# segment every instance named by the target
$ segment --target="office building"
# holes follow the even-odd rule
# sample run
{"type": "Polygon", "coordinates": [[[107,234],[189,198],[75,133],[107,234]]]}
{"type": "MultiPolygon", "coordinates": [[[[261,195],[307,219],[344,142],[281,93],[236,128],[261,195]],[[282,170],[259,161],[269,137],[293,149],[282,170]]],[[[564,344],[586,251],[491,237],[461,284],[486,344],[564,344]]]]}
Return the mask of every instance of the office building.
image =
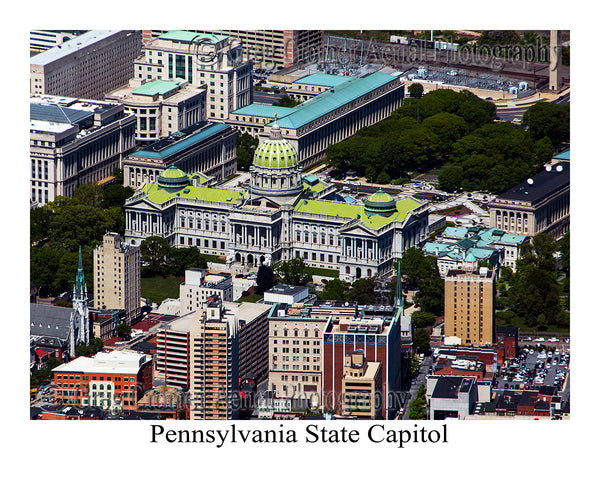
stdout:
{"type": "Polygon", "coordinates": [[[270,136],[272,128],[279,128],[282,137],[288,141],[297,153],[298,163],[302,168],[323,159],[329,144],[337,143],[353,135],[359,130],[390,117],[391,113],[400,107],[404,96],[404,84],[399,77],[380,72],[376,72],[362,78],[344,77],[345,81],[325,90],[308,101],[291,108],[253,104],[231,111],[227,123],[236,127],[241,131],[263,139],[270,136]]]}
{"type": "Polygon", "coordinates": [[[473,410],[478,399],[477,380],[471,377],[449,376],[429,376],[427,382],[427,397],[429,405],[429,420],[443,420],[447,418],[461,419],[464,420],[473,410]]]}
{"type": "Polygon", "coordinates": [[[206,302],[207,298],[216,295],[220,297],[222,301],[233,302],[233,287],[232,276],[228,273],[222,274],[208,273],[203,269],[189,269],[185,271],[185,282],[180,285],[180,314],[183,315],[194,311],[200,308],[202,304],[206,302]]]}
{"type": "Polygon", "coordinates": [[[182,80],[156,80],[146,81],[135,79],[130,79],[129,84],[111,92],[105,96],[107,101],[113,101],[123,104],[126,110],[135,114],[137,120],[136,131],[136,142],[144,145],[158,140],[206,119],[206,87],[195,87],[182,80]]]}
{"type": "Polygon", "coordinates": [[[199,122],[178,131],[128,155],[123,161],[124,185],[138,189],[146,183],[157,182],[161,176],[169,189],[171,186],[168,179],[172,172],[166,172],[169,168],[182,170],[195,174],[200,182],[209,185],[225,179],[237,171],[236,134],[234,129],[224,124],[209,122],[199,122]]]}
{"type": "Polygon", "coordinates": [[[389,419],[395,418],[401,405],[400,391],[407,382],[410,372],[410,357],[412,346],[412,331],[411,318],[403,314],[403,306],[398,303],[393,306],[363,306],[353,305],[354,311],[351,316],[344,315],[345,302],[322,302],[329,312],[329,316],[323,332],[323,357],[322,362],[323,374],[322,407],[341,413],[343,408],[342,399],[344,388],[344,371],[346,356],[358,350],[362,350],[366,362],[376,362],[380,363],[381,387],[381,401],[375,414],[378,418],[389,419]]]}
{"type": "Polygon", "coordinates": [[[342,395],[343,399],[342,408],[342,415],[349,416],[353,416],[363,419],[381,419],[381,410],[377,407],[383,400],[381,395],[382,389],[381,366],[381,362],[367,362],[362,351],[357,349],[357,351],[346,354],[344,362],[344,377],[342,383],[342,395]]]}
{"type": "Polygon", "coordinates": [[[381,190],[370,195],[364,202],[352,204],[326,200],[318,196],[330,186],[317,180],[313,182],[302,176],[296,153],[275,125],[270,138],[259,145],[255,152],[248,189],[206,187],[184,172],[171,167],[158,176],[158,182],[147,184],[125,203],[127,240],[138,245],[148,236],[159,235],[175,246],[197,246],[201,253],[227,256],[227,265],[239,264],[255,266],[299,258],[314,267],[336,269],[343,280],[350,281],[366,276],[384,275],[391,272],[393,260],[401,256],[407,248],[421,246],[427,237],[429,206],[409,197],[396,199],[381,190]]]}
{"type": "Polygon", "coordinates": [[[115,309],[124,310],[124,321],[130,325],[141,313],[141,291],[140,282],[141,260],[140,247],[124,242],[118,233],[106,233],[103,238],[103,243],[94,249],[94,300],[96,309],[115,309]]]}
{"type": "Polygon", "coordinates": [[[56,30],[30,30],[30,52],[41,52],[62,44],[86,32],[86,30],[66,30],[62,31],[56,30]]]}
{"type": "Polygon", "coordinates": [[[495,324],[495,276],[494,271],[482,267],[477,271],[449,270],[445,278],[445,337],[458,337],[463,345],[484,346],[494,344],[495,324]]]}
{"type": "MultiPolygon", "coordinates": [[[[324,35],[322,30],[205,30],[204,32],[219,35],[226,35],[241,43],[243,58],[252,61],[255,67],[259,69],[273,70],[281,68],[286,68],[301,62],[313,62],[321,56],[324,35]]],[[[143,30],[143,40],[145,44],[165,33],[165,30],[143,30]]]]}
{"type": "Polygon", "coordinates": [[[135,61],[134,79],[149,80],[153,79],[170,80],[182,79],[194,86],[205,86],[207,90],[206,104],[207,120],[223,122],[228,118],[229,112],[252,103],[253,94],[252,73],[252,62],[243,60],[240,42],[231,42],[230,36],[197,32],[173,30],[165,33],[145,43],[143,55],[135,61]]]}
{"type": "Polygon", "coordinates": [[[133,62],[141,54],[141,32],[129,30],[94,30],[82,34],[57,46],[32,57],[30,61],[30,93],[40,95],[52,95],[103,100],[105,94],[127,83],[134,73],[133,62]]]}
{"type": "Polygon", "coordinates": [[[100,352],[92,357],[80,356],[68,363],[62,364],[52,370],[55,387],[54,402],[70,405],[79,405],[87,407],[97,406],[106,410],[117,411],[129,411],[137,409],[137,401],[143,397],[144,393],[152,387],[152,360],[150,356],[127,351],[114,351],[110,352],[100,352]]]}
{"type": "Polygon", "coordinates": [[[217,295],[206,301],[206,307],[196,312],[190,328],[190,420],[206,420],[210,419],[231,420],[238,418],[239,402],[239,326],[236,316],[223,309],[222,301],[217,295]]]}
{"type": "Polygon", "coordinates": [[[41,95],[33,95],[30,99],[30,116],[31,202],[40,205],[46,204],[59,196],[72,196],[78,184],[100,181],[112,175],[115,168],[121,167],[124,157],[135,149],[135,115],[125,112],[123,105],[113,103],[64,97],[41,95]]]}
{"type": "Polygon", "coordinates": [[[490,220],[490,226],[513,234],[524,235],[532,237],[541,233],[546,233],[559,240],[569,230],[570,218],[570,161],[562,161],[546,166],[542,172],[501,194],[489,204],[490,220]]]}

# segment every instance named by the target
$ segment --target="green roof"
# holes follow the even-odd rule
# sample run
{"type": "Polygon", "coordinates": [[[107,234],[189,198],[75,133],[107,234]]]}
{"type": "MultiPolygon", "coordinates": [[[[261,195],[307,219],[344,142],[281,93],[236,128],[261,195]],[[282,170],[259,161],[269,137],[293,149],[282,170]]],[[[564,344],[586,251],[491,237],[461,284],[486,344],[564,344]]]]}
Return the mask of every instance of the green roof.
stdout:
{"type": "Polygon", "coordinates": [[[313,183],[309,181],[307,181],[306,177],[303,177],[303,180],[304,188],[308,188],[311,191],[316,193],[321,191],[326,188],[326,185],[322,182],[318,180],[317,182],[313,183]]]}
{"type": "Polygon", "coordinates": [[[157,204],[161,204],[177,196],[182,198],[202,200],[230,204],[243,197],[243,193],[236,191],[190,185],[176,192],[171,193],[161,188],[155,183],[147,183],[141,188],[146,194],[149,201],[157,204]]]}
{"type": "Polygon", "coordinates": [[[260,144],[255,151],[253,164],[260,167],[277,168],[283,168],[297,165],[297,155],[294,149],[288,141],[284,139],[267,139],[260,144]]]}
{"type": "Polygon", "coordinates": [[[182,83],[181,81],[167,80],[154,80],[154,81],[146,83],[132,90],[132,94],[142,95],[153,96],[157,94],[162,95],[177,88],[182,83]]]}
{"type": "Polygon", "coordinates": [[[386,84],[396,80],[397,77],[389,75],[380,72],[376,72],[366,77],[360,78],[352,78],[335,88],[330,89],[299,105],[293,108],[295,111],[284,117],[279,117],[277,122],[281,128],[287,128],[296,129],[346,104],[386,84]]]}
{"type": "Polygon", "coordinates": [[[213,43],[217,43],[222,41],[228,38],[228,35],[224,35],[210,34],[201,32],[178,30],[173,30],[167,32],[163,34],[158,37],[160,39],[187,42],[198,41],[202,39],[207,38],[213,43]]]}
{"type": "Polygon", "coordinates": [[[379,215],[371,215],[370,217],[365,214],[363,206],[345,203],[317,200],[301,200],[296,206],[295,211],[309,213],[343,217],[355,219],[360,217],[360,223],[369,228],[375,230],[380,228],[393,221],[403,221],[407,216],[409,212],[420,206],[420,203],[410,198],[405,198],[396,202],[397,213],[387,217],[379,215]]]}

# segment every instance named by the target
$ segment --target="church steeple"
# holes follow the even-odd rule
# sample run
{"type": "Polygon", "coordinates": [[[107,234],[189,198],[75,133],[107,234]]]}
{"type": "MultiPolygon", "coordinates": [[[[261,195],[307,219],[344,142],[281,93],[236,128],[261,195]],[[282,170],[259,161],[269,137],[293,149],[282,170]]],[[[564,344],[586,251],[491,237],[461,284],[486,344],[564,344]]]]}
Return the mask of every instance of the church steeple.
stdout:
{"type": "Polygon", "coordinates": [[[76,279],[74,297],[79,298],[77,299],[82,299],[87,296],[87,290],[84,277],[84,273],[82,265],[82,261],[81,246],[79,246],[79,251],[78,270],[76,275],[76,279]]]}

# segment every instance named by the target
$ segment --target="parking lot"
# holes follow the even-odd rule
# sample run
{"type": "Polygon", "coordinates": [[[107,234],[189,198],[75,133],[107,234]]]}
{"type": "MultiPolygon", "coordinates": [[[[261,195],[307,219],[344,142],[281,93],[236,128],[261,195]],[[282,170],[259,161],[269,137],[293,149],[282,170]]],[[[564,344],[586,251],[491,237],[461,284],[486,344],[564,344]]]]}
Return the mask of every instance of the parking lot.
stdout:
{"type": "Polygon", "coordinates": [[[522,348],[519,357],[509,361],[508,365],[500,369],[498,376],[496,380],[495,388],[502,389],[536,389],[542,386],[553,386],[557,387],[559,392],[563,389],[565,380],[568,374],[570,357],[569,353],[562,348],[552,348],[536,351],[532,348],[522,348]]]}

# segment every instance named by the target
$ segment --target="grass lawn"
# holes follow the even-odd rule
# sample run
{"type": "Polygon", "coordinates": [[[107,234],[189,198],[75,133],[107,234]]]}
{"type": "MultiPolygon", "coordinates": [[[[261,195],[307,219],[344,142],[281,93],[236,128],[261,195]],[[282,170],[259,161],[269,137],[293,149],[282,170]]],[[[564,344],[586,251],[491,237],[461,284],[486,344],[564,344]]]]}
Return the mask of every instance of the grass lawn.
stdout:
{"type": "Polygon", "coordinates": [[[182,281],[181,279],[173,276],[161,277],[163,276],[154,276],[156,277],[141,278],[141,294],[143,298],[147,298],[159,305],[165,298],[179,298],[179,288],[182,281]]]}
{"type": "Polygon", "coordinates": [[[263,294],[255,293],[254,293],[245,297],[241,297],[236,301],[239,302],[244,302],[255,303],[259,300],[263,298],[263,294]]]}

